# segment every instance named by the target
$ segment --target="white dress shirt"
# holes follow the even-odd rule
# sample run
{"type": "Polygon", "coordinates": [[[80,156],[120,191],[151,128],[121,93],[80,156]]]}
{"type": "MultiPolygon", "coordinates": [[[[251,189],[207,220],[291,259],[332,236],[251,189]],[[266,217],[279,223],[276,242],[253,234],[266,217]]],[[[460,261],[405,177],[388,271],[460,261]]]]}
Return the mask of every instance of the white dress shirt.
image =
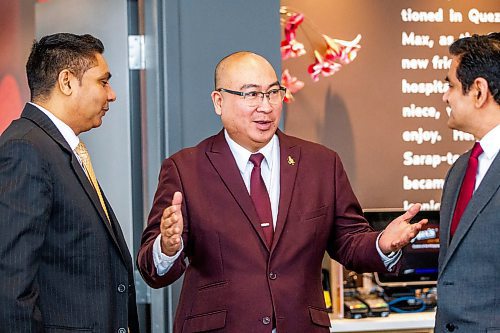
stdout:
{"type": "MultiPolygon", "coordinates": [[[[273,220],[273,228],[276,229],[276,224],[278,212],[280,185],[280,165],[279,154],[280,150],[278,136],[274,135],[268,144],[259,150],[258,153],[264,154],[264,159],[261,165],[261,174],[269,194],[273,220]]],[[[253,165],[249,160],[252,153],[238,144],[230,138],[225,130],[225,137],[227,142],[234,157],[247,189],[248,193],[250,193],[250,182],[253,165]]]]}
{"type": "Polygon", "coordinates": [[[69,145],[73,152],[80,141],[72,129],[66,124],[49,111],[41,106],[36,104],[32,102],[28,102],[37,108],[41,111],[51,120],[62,135],[69,145]]]}
{"type": "Polygon", "coordinates": [[[478,157],[478,168],[476,176],[475,191],[477,189],[498,153],[500,149],[500,124],[494,128],[487,133],[479,142],[484,152],[478,157]]]}
{"type": "Polygon", "coordinates": [[[36,107],[46,115],[51,120],[62,135],[69,145],[83,170],[86,174],[86,171],[80,158],[75,152],[75,150],[80,141],[80,140],[69,126],[49,111],[41,106],[36,104],[32,102],[28,102],[36,107]]]}

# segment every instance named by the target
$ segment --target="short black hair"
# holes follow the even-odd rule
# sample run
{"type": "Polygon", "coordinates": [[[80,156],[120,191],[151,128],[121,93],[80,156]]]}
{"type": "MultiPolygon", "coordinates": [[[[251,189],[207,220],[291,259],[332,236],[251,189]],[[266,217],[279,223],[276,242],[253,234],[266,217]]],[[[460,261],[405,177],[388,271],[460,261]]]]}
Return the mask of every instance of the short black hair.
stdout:
{"type": "Polygon", "coordinates": [[[489,89],[496,102],[500,105],[500,33],[495,32],[487,35],[479,35],[475,34],[469,37],[465,37],[457,40],[449,47],[450,54],[454,56],[458,57],[459,63],[456,74],[458,79],[462,85],[462,89],[464,94],[468,93],[475,79],[480,77],[485,79],[488,83],[489,89]]]}
{"type": "Polygon", "coordinates": [[[42,38],[38,41],[34,41],[26,66],[27,77],[32,101],[39,98],[43,99],[48,96],[54,87],[58,79],[58,75],[62,70],[67,69],[72,73],[81,81],[84,73],[97,64],[96,54],[102,54],[104,51],[104,46],[100,40],[88,34],[81,35],[77,35],[69,33],[56,33],[42,38]]]}

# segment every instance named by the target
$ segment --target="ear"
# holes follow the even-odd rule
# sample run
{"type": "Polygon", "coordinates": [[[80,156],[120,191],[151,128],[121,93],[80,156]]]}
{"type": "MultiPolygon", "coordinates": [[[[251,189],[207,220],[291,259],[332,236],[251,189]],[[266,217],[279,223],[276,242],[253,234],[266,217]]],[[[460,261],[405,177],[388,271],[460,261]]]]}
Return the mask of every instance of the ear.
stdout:
{"type": "Polygon", "coordinates": [[[221,93],[217,91],[213,91],[211,94],[212,101],[214,106],[214,110],[217,115],[221,116],[222,114],[222,105],[223,99],[221,93]]]}
{"type": "Polygon", "coordinates": [[[483,78],[480,77],[475,79],[473,83],[474,91],[474,102],[476,107],[479,108],[483,107],[486,102],[487,102],[489,93],[489,86],[487,81],[483,78]]]}
{"type": "Polygon", "coordinates": [[[68,69],[64,69],[59,73],[57,82],[57,86],[62,94],[66,95],[67,96],[71,95],[73,91],[72,87],[74,83],[72,82],[74,78],[74,76],[68,69]]]}

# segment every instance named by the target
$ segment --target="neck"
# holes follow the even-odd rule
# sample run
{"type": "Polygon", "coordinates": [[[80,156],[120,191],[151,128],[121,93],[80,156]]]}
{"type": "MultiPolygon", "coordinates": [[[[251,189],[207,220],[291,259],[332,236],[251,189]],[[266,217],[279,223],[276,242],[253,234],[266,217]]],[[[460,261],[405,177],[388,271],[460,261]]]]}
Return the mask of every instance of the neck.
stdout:
{"type": "Polygon", "coordinates": [[[57,101],[52,98],[45,99],[33,99],[32,102],[44,108],[51,113],[60,120],[70,127],[77,136],[82,132],[76,124],[72,120],[67,111],[68,108],[61,103],[57,101]]]}

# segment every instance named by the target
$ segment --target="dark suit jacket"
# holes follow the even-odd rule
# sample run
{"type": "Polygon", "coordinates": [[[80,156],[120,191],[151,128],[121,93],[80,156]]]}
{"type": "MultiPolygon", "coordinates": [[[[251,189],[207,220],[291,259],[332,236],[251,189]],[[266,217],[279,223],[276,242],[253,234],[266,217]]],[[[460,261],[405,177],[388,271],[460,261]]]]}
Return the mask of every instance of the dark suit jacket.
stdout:
{"type": "Polygon", "coordinates": [[[175,332],[271,332],[271,326],[267,318],[275,313],[278,332],[328,332],[329,318],[326,312],[321,282],[321,263],[326,249],[332,257],[351,269],[359,271],[386,270],[375,248],[377,233],[373,232],[362,216],[362,211],[353,193],[338,155],[325,147],[278,133],[280,145],[280,192],[279,209],[273,245],[268,249],[254,207],[223,133],[202,141],[198,146],[180,151],[163,162],[158,187],[138,258],[138,266],[146,282],[157,289],[176,281],[185,271],[184,282],[174,324],[175,332]],[[157,276],[152,257],[152,244],[159,233],[160,215],[169,204],[175,191],[181,191],[184,195],[182,208],[184,219],[184,252],[165,276],[157,276]],[[190,262],[186,268],[185,258],[190,262]]]}
{"type": "Polygon", "coordinates": [[[453,330],[460,332],[500,332],[500,285],[499,281],[500,269],[500,153],[496,157],[464,212],[451,242],[449,236],[452,217],[460,188],[465,172],[470,154],[470,151],[460,157],[452,167],[447,175],[442,198],[440,217],[440,246],[438,286],[438,304],[435,332],[449,332],[453,330]]]}
{"type": "Polygon", "coordinates": [[[126,332],[128,326],[132,332],[138,332],[138,326],[133,277],[132,261],[120,227],[110,205],[106,202],[111,221],[111,226],[101,206],[97,195],[68,144],[49,118],[34,106],[27,104],[19,120],[14,121],[0,138],[0,332],[126,332]]]}

